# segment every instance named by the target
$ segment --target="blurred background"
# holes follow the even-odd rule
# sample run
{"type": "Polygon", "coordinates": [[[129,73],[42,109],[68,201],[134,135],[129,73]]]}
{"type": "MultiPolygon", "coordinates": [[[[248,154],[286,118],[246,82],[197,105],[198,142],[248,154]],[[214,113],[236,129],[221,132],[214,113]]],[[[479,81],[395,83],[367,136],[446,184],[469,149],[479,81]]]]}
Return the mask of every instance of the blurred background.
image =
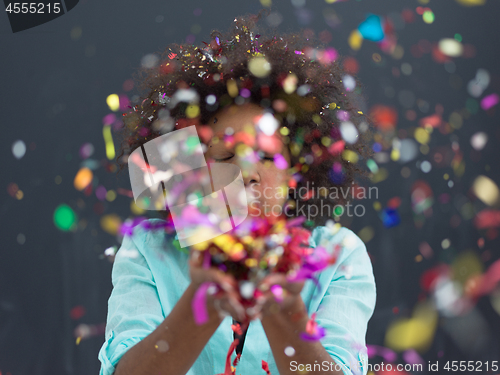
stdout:
{"type": "Polygon", "coordinates": [[[0,374],[98,374],[100,366],[97,354],[103,342],[108,300],[111,292],[112,255],[122,241],[117,228],[128,219],[156,213],[140,211],[131,198],[127,170],[117,175],[113,159],[119,145],[114,134],[121,126],[122,109],[138,100],[131,76],[138,67],[149,64],[170,43],[207,43],[212,29],[227,31],[235,17],[270,7],[271,11],[265,22],[283,32],[296,31],[316,35],[346,58],[344,65],[347,74],[359,77],[364,86],[352,88],[364,96],[360,108],[376,120],[375,157],[367,166],[373,173],[371,186],[377,186],[378,195],[362,201],[367,213],[361,217],[341,217],[341,223],[356,232],[365,242],[373,264],[378,291],[376,309],[367,329],[370,363],[425,364],[421,372],[407,367],[407,373],[429,373],[428,364],[439,362],[440,372],[447,361],[482,361],[481,372],[491,373],[491,361],[500,360],[500,276],[499,225],[500,135],[498,108],[500,85],[498,23],[500,2],[489,0],[391,0],[377,1],[293,0],[133,1],[127,0],[103,2],[82,0],[68,14],[36,27],[13,34],[6,15],[0,15],[2,132],[0,152],[2,161],[0,214],[2,238],[0,270],[0,374]]]}

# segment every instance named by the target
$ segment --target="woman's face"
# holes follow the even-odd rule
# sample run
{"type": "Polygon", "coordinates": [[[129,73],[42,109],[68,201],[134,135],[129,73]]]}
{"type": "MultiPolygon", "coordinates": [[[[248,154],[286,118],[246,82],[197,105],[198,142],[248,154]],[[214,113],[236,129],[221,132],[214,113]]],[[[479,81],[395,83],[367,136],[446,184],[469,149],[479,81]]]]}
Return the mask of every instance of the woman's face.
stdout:
{"type": "MultiPolygon", "coordinates": [[[[272,136],[262,133],[258,136],[258,120],[264,128],[261,116],[265,113],[261,107],[252,103],[241,105],[234,105],[224,108],[211,117],[208,124],[213,130],[213,137],[207,144],[207,149],[205,156],[208,162],[215,162],[236,164],[241,170],[247,194],[253,202],[249,203],[254,215],[278,215],[282,213],[282,208],[288,196],[288,183],[291,176],[288,171],[290,166],[290,154],[288,148],[284,143],[278,128],[272,136]],[[234,143],[224,142],[224,135],[233,135],[234,143]],[[248,139],[245,144],[242,139],[248,139]],[[250,139],[254,139],[253,145],[250,139]]],[[[264,120],[272,128],[273,122],[268,113],[264,120]]],[[[272,134],[268,129],[267,134],[272,134]]]]}

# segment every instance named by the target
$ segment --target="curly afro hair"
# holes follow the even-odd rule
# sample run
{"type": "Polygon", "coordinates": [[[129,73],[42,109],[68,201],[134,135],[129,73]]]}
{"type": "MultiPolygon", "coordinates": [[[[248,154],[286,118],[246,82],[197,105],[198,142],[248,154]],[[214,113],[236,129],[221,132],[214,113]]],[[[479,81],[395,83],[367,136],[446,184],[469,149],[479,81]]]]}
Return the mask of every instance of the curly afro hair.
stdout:
{"type": "MultiPolygon", "coordinates": [[[[349,187],[353,193],[357,177],[369,178],[370,172],[362,167],[374,154],[368,143],[372,138],[373,121],[361,111],[358,105],[362,86],[357,77],[346,73],[343,68],[343,58],[332,48],[326,46],[313,35],[302,33],[279,34],[259,24],[265,10],[256,15],[250,14],[235,19],[229,31],[225,35],[215,29],[210,35],[210,42],[199,46],[171,44],[160,53],[160,58],[154,66],[142,67],[133,76],[137,86],[143,93],[127,113],[122,114],[125,126],[121,129],[122,140],[121,151],[116,159],[122,171],[131,152],[150,140],[168,132],[192,125],[209,126],[208,121],[219,110],[231,104],[255,103],[272,112],[281,124],[281,131],[290,150],[294,177],[289,196],[289,204],[307,209],[311,205],[329,206],[333,215],[335,205],[347,205],[353,198],[352,194],[338,194],[332,199],[332,188],[338,192],[349,187]],[[306,189],[311,194],[295,194],[306,189]],[[178,95],[179,91],[185,92],[183,96],[178,95]],[[342,81],[350,80],[351,85],[342,81]]],[[[333,216],[318,215],[308,225],[320,225],[333,216]]]]}

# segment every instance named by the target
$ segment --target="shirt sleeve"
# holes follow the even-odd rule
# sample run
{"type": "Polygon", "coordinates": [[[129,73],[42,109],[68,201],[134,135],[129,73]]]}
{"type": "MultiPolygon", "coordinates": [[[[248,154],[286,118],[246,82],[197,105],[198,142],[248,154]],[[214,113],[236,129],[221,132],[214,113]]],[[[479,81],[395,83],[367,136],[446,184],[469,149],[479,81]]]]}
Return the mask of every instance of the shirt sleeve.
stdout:
{"type": "Polygon", "coordinates": [[[121,246],[116,254],[112,269],[112,279],[113,289],[108,302],[108,312],[105,333],[105,341],[97,355],[101,363],[100,375],[112,375],[118,362],[128,349],[147,336],[164,320],[163,314],[154,278],[145,258],[136,245],[144,235],[144,229],[136,227],[132,236],[125,236],[121,246]]]}
{"type": "MultiPolygon", "coordinates": [[[[366,375],[368,362],[367,349],[365,344],[367,325],[373,313],[376,302],[376,288],[371,261],[368,255],[365,245],[361,239],[348,229],[344,228],[345,235],[340,243],[343,247],[335,271],[329,278],[329,284],[317,310],[316,317],[316,322],[326,330],[326,335],[321,341],[326,350],[346,375],[359,374],[366,375]]],[[[333,247],[330,241],[329,246],[333,247]]]]}

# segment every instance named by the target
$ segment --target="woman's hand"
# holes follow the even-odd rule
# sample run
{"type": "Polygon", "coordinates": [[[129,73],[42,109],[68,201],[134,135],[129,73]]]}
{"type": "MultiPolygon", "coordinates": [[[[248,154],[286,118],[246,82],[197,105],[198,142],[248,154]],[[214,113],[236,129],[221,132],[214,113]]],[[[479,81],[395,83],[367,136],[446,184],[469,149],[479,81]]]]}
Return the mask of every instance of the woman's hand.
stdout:
{"type": "Polygon", "coordinates": [[[256,311],[261,310],[253,316],[249,317],[252,319],[259,318],[280,312],[287,311],[290,307],[294,306],[301,297],[300,293],[302,290],[305,282],[292,282],[288,281],[285,274],[279,273],[281,274],[272,274],[265,277],[258,283],[257,288],[263,293],[257,300],[256,311]]]}
{"type": "Polygon", "coordinates": [[[191,250],[191,255],[189,261],[191,282],[191,286],[196,290],[205,282],[210,282],[214,283],[220,287],[218,291],[213,294],[209,293],[206,298],[207,308],[213,307],[219,314],[221,318],[229,315],[240,322],[245,322],[248,318],[240,301],[239,293],[237,291],[238,285],[235,279],[231,275],[227,275],[215,267],[205,268],[203,266],[204,253],[197,250],[191,250]]]}

